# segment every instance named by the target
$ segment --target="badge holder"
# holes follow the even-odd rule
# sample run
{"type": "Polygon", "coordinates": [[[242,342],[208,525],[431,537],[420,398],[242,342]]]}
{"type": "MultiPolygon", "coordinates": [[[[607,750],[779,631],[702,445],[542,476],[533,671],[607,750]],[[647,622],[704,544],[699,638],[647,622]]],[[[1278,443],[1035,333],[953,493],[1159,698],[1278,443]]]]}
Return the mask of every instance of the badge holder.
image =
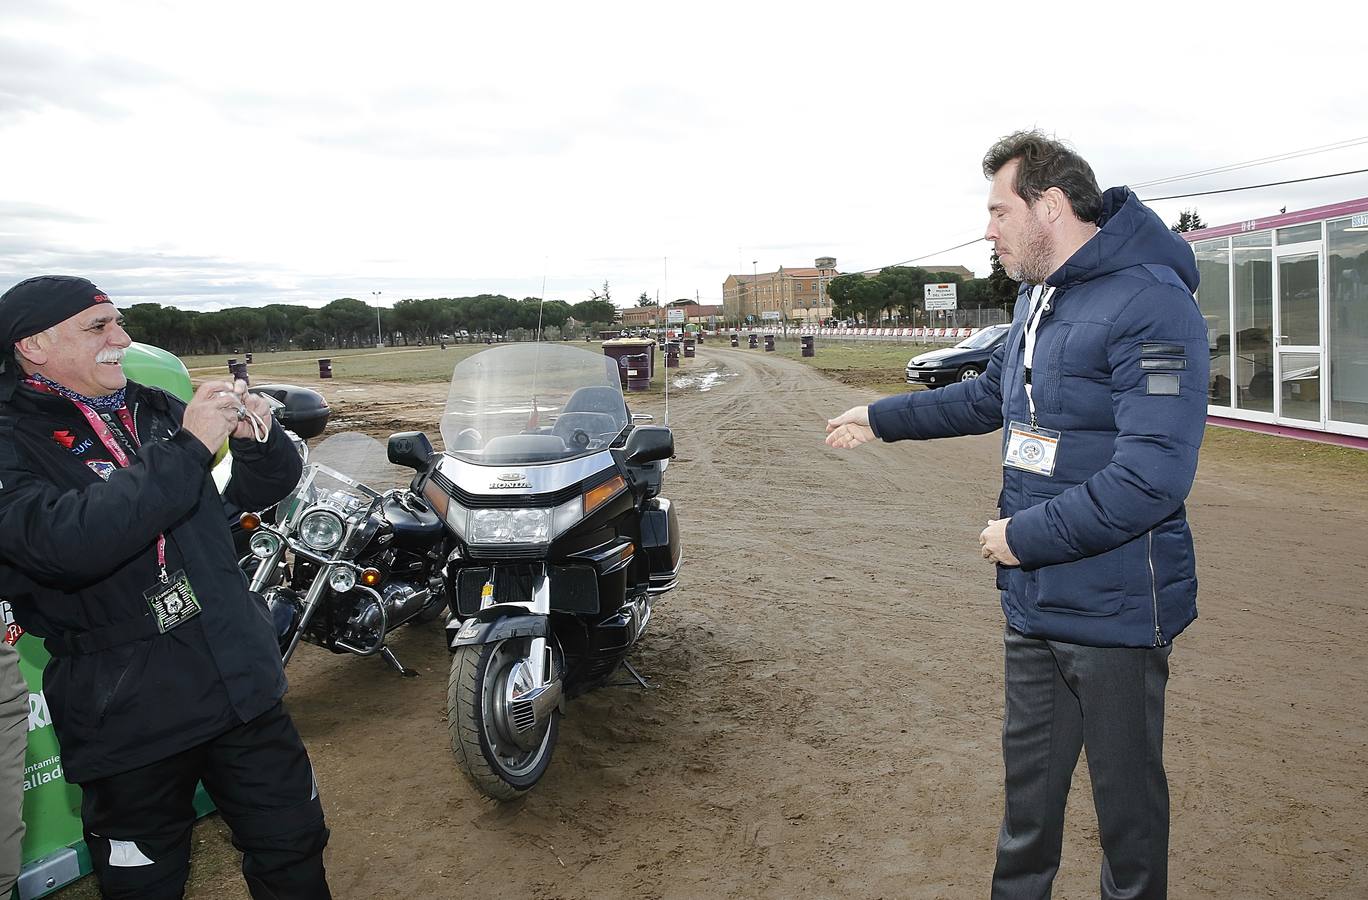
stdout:
{"type": "Polygon", "coordinates": [[[180,570],[167,578],[164,574],[162,582],[143,593],[156,620],[159,633],[164,634],[198,615],[201,608],[184,571],[180,570]]]}

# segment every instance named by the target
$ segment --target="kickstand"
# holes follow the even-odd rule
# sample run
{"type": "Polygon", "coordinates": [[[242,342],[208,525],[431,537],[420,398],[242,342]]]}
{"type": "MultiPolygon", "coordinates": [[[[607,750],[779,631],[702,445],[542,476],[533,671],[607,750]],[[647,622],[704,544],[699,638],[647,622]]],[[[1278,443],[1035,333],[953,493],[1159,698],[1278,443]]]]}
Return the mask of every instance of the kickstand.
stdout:
{"type": "Polygon", "coordinates": [[[404,666],[390,648],[387,646],[381,649],[380,654],[383,659],[391,666],[397,670],[403,677],[415,677],[419,675],[417,671],[404,666]]]}
{"type": "Polygon", "coordinates": [[[613,683],[607,686],[615,686],[624,687],[639,686],[647,690],[654,689],[655,686],[651,684],[634,668],[630,662],[623,660],[620,665],[633,677],[633,681],[613,683]]]}

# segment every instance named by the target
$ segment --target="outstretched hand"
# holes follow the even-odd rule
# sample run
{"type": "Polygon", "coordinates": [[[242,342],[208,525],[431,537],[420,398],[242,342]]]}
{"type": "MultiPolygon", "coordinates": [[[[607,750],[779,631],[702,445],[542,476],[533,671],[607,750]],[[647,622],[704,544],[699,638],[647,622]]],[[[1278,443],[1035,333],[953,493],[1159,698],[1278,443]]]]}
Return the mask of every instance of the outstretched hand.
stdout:
{"type": "Polygon", "coordinates": [[[876,436],[869,424],[867,406],[856,406],[827,422],[826,430],[827,436],[825,440],[826,445],[838,449],[849,449],[874,440],[876,436]]]}

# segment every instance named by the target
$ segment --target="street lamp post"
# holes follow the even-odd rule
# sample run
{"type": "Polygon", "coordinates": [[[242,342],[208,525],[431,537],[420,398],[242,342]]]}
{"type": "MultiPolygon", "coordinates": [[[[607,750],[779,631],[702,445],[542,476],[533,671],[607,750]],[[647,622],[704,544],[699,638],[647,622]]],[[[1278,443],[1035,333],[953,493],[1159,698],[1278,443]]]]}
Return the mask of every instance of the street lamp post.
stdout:
{"type": "Polygon", "coordinates": [[[751,292],[752,304],[754,308],[754,316],[758,317],[760,312],[759,308],[758,287],[757,260],[753,260],[753,279],[751,285],[751,292]]]}
{"type": "Polygon", "coordinates": [[[380,297],[382,293],[381,291],[371,291],[377,306],[376,312],[377,318],[377,337],[376,348],[383,348],[383,343],[381,321],[380,297]]]}

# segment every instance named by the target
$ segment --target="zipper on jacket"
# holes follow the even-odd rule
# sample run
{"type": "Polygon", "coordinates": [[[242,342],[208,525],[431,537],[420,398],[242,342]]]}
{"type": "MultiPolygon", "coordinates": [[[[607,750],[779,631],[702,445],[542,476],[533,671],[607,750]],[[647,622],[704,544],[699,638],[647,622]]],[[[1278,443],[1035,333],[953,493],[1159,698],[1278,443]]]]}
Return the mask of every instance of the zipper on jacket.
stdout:
{"type": "Polygon", "coordinates": [[[1154,568],[1152,550],[1152,539],[1153,533],[1152,528],[1147,534],[1147,561],[1151,583],[1152,604],[1154,633],[1154,646],[1158,647],[1163,645],[1162,633],[1159,620],[1159,610],[1157,596],[1157,582],[1154,568]]]}

